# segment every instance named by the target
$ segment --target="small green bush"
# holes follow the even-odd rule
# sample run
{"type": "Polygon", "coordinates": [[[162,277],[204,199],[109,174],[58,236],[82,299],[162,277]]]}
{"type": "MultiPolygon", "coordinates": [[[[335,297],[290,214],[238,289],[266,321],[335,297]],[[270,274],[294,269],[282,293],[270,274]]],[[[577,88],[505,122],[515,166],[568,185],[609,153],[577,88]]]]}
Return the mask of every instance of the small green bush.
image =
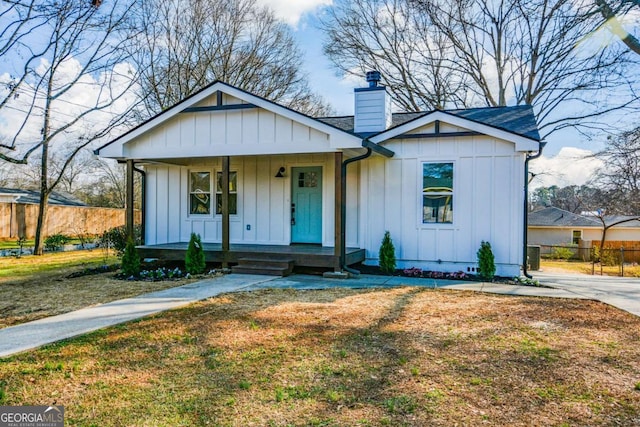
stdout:
{"type": "Polygon", "coordinates": [[[566,246],[556,247],[553,248],[552,257],[555,259],[568,261],[570,259],[575,255],[575,248],[578,246],[571,244],[567,244],[566,246]]]}
{"type": "Polygon", "coordinates": [[[200,235],[197,235],[192,232],[186,254],[185,263],[185,269],[188,274],[200,274],[204,273],[206,265],[205,262],[205,256],[201,241],[200,235]]]}
{"type": "MultiPolygon", "coordinates": [[[[100,245],[103,247],[113,248],[118,256],[122,256],[127,244],[127,234],[125,226],[118,226],[105,231],[100,238],[100,245]]],[[[134,225],[134,244],[142,244],[141,235],[141,225],[134,225]]]]}
{"type": "Polygon", "coordinates": [[[379,266],[382,272],[386,274],[393,274],[396,269],[396,263],[395,250],[389,231],[385,231],[379,251],[379,266]]]}
{"type": "Polygon", "coordinates": [[[481,246],[477,252],[478,266],[478,273],[481,278],[485,280],[491,281],[495,275],[496,270],[495,263],[495,259],[489,242],[482,241],[481,246]]]}
{"type": "Polygon", "coordinates": [[[63,234],[56,234],[46,237],[44,241],[45,248],[50,251],[55,251],[61,249],[63,246],[71,241],[70,237],[63,234]]]}
{"type": "Polygon", "coordinates": [[[136,249],[135,244],[132,239],[128,239],[122,258],[121,270],[123,275],[128,278],[129,277],[138,277],[140,273],[141,267],[140,258],[138,254],[136,249]]]}

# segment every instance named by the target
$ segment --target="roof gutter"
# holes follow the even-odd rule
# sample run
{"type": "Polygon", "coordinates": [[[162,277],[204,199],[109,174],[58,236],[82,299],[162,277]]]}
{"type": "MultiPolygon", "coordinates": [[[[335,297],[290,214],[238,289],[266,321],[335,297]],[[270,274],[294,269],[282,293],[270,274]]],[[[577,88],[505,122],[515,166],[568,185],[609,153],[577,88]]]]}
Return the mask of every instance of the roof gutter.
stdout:
{"type": "Polygon", "coordinates": [[[346,188],[347,166],[352,163],[368,158],[375,152],[385,157],[390,158],[394,156],[394,152],[371,141],[367,137],[362,140],[362,147],[366,149],[366,153],[343,161],[341,165],[341,175],[342,179],[341,184],[341,229],[342,231],[340,237],[340,258],[339,262],[342,269],[352,274],[359,275],[359,271],[351,268],[346,265],[346,188]]]}
{"type": "Polygon", "coordinates": [[[528,246],[528,204],[529,198],[528,194],[529,174],[529,162],[538,158],[542,155],[545,142],[539,142],[539,151],[534,155],[527,153],[525,161],[524,174],[524,195],[523,224],[523,261],[522,265],[523,275],[527,278],[531,279],[532,277],[527,270],[528,246]]]}
{"type": "Polygon", "coordinates": [[[145,192],[146,184],[146,172],[143,170],[136,167],[134,162],[134,171],[138,172],[141,176],[141,181],[142,179],[141,186],[141,244],[145,245],[146,227],[146,190],[145,192]]]}
{"type": "MultiPolygon", "coordinates": [[[[345,229],[346,225],[346,188],[347,166],[350,164],[370,157],[373,151],[372,147],[365,145],[365,141],[369,141],[367,139],[363,140],[363,145],[366,149],[366,153],[343,161],[341,165],[341,223],[340,246],[340,265],[343,270],[356,275],[360,274],[359,271],[351,268],[346,265],[346,231],[345,229]]],[[[370,144],[377,145],[372,143],[370,144]]]]}

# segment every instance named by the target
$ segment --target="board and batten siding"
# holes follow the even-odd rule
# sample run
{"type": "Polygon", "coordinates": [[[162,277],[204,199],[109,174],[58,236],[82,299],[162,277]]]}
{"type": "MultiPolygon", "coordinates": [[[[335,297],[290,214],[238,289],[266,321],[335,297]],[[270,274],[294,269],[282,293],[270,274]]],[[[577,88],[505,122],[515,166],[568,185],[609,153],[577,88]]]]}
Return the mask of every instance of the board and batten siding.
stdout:
{"type": "MultiPolygon", "coordinates": [[[[334,247],[334,154],[319,154],[231,157],[230,170],[238,173],[238,200],[237,215],[230,215],[230,242],[237,243],[279,245],[289,245],[291,240],[291,167],[323,166],[322,246],[334,247]],[[286,168],[285,178],[276,178],[275,174],[282,165],[286,168]]],[[[179,166],[150,164],[146,166],[146,244],[156,244],[182,242],[188,242],[191,232],[199,234],[204,242],[221,243],[221,215],[189,215],[188,210],[188,183],[189,171],[210,171],[213,177],[212,192],[215,193],[215,173],[221,170],[221,160],[217,158],[202,159],[187,166],[179,166]]],[[[348,173],[347,202],[347,246],[358,246],[358,168],[350,165],[348,173]]],[[[215,210],[215,194],[213,194],[212,210],[215,210]]]]}
{"type": "Polygon", "coordinates": [[[477,266],[477,252],[483,240],[491,243],[496,260],[497,274],[506,276],[519,275],[522,253],[524,153],[516,151],[513,143],[486,136],[417,139],[399,139],[383,144],[396,153],[392,159],[386,159],[376,156],[361,162],[360,228],[361,246],[366,249],[366,264],[378,264],[378,252],[384,232],[389,230],[395,246],[398,269],[416,267],[436,271],[470,271],[477,266]],[[426,162],[452,162],[454,167],[453,208],[453,224],[422,224],[422,165],[426,162]]]}
{"type": "MultiPolygon", "coordinates": [[[[123,146],[124,157],[146,159],[195,158],[207,157],[222,152],[228,155],[245,155],[263,153],[267,154],[314,153],[332,152],[336,150],[331,148],[329,135],[285,117],[264,109],[256,108],[236,110],[180,113],[123,146]]],[[[225,94],[225,104],[237,104],[241,102],[225,94]]],[[[212,98],[197,106],[205,106],[212,103],[212,98]]]]}

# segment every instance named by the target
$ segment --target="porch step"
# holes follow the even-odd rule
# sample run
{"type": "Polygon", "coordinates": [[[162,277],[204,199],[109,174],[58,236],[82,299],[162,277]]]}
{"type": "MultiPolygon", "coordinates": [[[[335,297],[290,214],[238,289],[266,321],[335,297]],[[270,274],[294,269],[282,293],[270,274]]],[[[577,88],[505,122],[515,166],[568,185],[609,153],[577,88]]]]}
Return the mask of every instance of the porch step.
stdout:
{"type": "Polygon", "coordinates": [[[292,272],[294,264],[294,260],[288,259],[249,258],[238,258],[238,265],[232,267],[232,272],[240,274],[259,274],[281,276],[288,276],[292,272]]]}

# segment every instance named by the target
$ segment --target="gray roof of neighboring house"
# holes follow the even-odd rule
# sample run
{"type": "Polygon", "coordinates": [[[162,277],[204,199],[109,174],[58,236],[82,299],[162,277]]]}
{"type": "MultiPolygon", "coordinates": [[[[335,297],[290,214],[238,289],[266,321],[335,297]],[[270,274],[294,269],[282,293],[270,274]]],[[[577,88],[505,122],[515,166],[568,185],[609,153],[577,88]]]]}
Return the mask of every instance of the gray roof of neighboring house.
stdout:
{"type": "Polygon", "coordinates": [[[640,221],[635,218],[639,218],[639,216],[610,215],[612,216],[605,216],[605,221],[607,225],[617,222],[628,220],[620,224],[615,225],[615,227],[640,228],[640,221]]]}
{"type": "MultiPolygon", "coordinates": [[[[551,227],[602,227],[602,223],[596,216],[582,215],[577,214],[555,207],[548,207],[528,214],[528,226],[551,227]]],[[[640,220],[636,220],[640,216],[609,215],[604,217],[605,221],[607,225],[621,221],[628,220],[613,227],[630,228],[640,228],[640,220]]]]}
{"type": "MultiPolygon", "coordinates": [[[[476,108],[447,110],[442,110],[443,112],[519,135],[538,141],[541,139],[538,130],[534,112],[532,107],[528,105],[522,105],[518,106],[476,108]]],[[[354,116],[343,116],[341,117],[321,117],[317,119],[323,122],[351,133],[353,133],[354,125],[354,116]]],[[[407,113],[396,113],[392,114],[392,127],[396,127],[434,112],[435,111],[407,113]]]]}
{"type": "MultiPolygon", "coordinates": [[[[0,195],[17,195],[19,196],[15,203],[30,204],[38,204],[39,202],[40,195],[39,191],[9,188],[0,188],[0,195]]],[[[49,197],[49,204],[52,205],[75,206],[86,206],[86,204],[75,198],[69,195],[62,194],[54,191],[49,197]]]]}
{"type": "Polygon", "coordinates": [[[587,217],[577,214],[555,207],[547,207],[540,210],[532,212],[528,214],[528,226],[553,227],[601,227],[600,221],[596,219],[587,217]]]}

